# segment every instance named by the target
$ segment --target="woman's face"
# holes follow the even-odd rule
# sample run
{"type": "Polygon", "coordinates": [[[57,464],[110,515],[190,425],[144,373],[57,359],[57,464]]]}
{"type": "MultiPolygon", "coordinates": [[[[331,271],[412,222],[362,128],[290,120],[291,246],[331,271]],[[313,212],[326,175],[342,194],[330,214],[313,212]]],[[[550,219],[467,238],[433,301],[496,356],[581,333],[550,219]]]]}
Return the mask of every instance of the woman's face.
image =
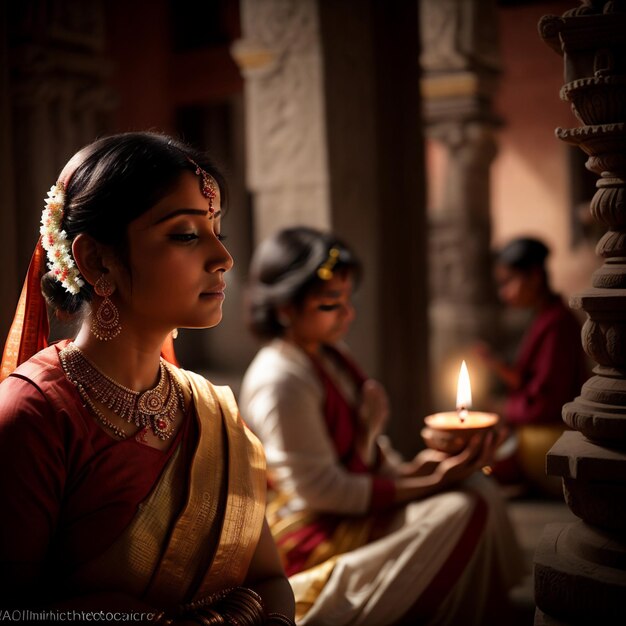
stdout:
{"type": "Polygon", "coordinates": [[[213,200],[214,214],[208,212],[209,201],[201,194],[199,178],[191,173],[183,173],[175,189],[153,207],[130,224],[128,230],[130,275],[126,272],[117,284],[122,324],[133,325],[139,329],[153,329],[165,333],[175,327],[204,328],[214,326],[221,320],[225,286],[224,273],[232,267],[233,260],[221,242],[221,205],[219,196],[213,200]]]}
{"type": "Polygon", "coordinates": [[[539,297],[541,282],[541,273],[538,268],[534,268],[527,271],[523,271],[515,269],[503,264],[497,264],[495,268],[495,277],[499,296],[502,301],[509,306],[516,308],[532,308],[537,302],[539,297]]]}
{"type": "Polygon", "coordinates": [[[353,289],[353,278],[349,272],[336,272],[332,278],[322,284],[306,297],[299,306],[292,305],[286,308],[284,314],[289,318],[289,325],[286,332],[286,336],[308,350],[317,351],[322,344],[334,344],[341,340],[347,333],[355,316],[355,311],[351,301],[353,289]]]}

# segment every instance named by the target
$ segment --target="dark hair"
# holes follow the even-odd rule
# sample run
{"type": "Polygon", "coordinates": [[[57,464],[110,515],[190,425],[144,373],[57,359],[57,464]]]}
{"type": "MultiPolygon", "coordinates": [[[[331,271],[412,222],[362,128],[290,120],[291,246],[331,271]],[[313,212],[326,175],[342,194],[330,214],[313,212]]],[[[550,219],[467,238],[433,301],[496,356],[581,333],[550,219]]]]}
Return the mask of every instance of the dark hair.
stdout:
{"type": "Polygon", "coordinates": [[[528,237],[513,239],[496,253],[496,262],[516,270],[526,272],[532,269],[537,268],[545,270],[545,261],[550,251],[548,247],[541,241],[537,239],[528,237]]]}
{"type": "MultiPolygon", "coordinates": [[[[127,226],[172,191],[184,171],[196,172],[190,158],[214,177],[220,188],[222,203],[225,203],[226,186],[223,176],[206,155],[179,141],[165,135],[149,132],[131,132],[102,138],[87,146],[77,153],[79,164],[70,176],[65,193],[62,227],[71,243],[80,232],[88,234],[100,243],[110,246],[124,264],[128,263],[127,226]]],[[[42,291],[49,304],[58,311],[73,314],[92,298],[93,290],[86,282],[78,294],[72,295],[48,272],[41,280],[42,291]]]]}
{"type": "Polygon", "coordinates": [[[349,272],[353,274],[357,283],[360,278],[361,264],[346,244],[332,234],[305,227],[283,229],[260,244],[256,250],[251,261],[247,300],[248,327],[257,337],[267,339],[281,336],[285,328],[278,322],[277,307],[288,304],[300,305],[306,296],[325,282],[317,273],[322,267],[330,267],[333,273],[349,272]]]}

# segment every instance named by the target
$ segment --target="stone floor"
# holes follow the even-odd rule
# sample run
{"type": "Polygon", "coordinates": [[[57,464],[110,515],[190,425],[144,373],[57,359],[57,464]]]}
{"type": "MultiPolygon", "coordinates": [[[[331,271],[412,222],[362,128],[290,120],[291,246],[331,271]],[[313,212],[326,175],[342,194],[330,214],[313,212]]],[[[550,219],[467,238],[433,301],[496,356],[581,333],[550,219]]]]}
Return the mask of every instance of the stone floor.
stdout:
{"type": "MultiPolygon", "coordinates": [[[[554,522],[566,523],[577,519],[563,501],[556,501],[525,499],[509,501],[508,508],[519,541],[531,572],[534,552],[546,524],[554,522]]],[[[522,584],[512,590],[511,598],[516,610],[516,621],[512,626],[532,626],[534,618],[534,594],[533,577],[531,573],[524,580],[522,584]]]]}

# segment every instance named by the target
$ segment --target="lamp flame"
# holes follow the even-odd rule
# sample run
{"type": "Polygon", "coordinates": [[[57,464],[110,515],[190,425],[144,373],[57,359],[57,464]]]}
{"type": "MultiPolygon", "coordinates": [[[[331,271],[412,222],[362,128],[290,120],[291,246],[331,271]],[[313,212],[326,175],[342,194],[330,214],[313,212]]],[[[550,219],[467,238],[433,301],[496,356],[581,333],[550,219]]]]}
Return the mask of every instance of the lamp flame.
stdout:
{"type": "Polygon", "coordinates": [[[461,365],[458,379],[456,407],[460,417],[462,419],[467,416],[467,411],[472,405],[471,385],[468,370],[465,361],[463,360],[461,365]]]}

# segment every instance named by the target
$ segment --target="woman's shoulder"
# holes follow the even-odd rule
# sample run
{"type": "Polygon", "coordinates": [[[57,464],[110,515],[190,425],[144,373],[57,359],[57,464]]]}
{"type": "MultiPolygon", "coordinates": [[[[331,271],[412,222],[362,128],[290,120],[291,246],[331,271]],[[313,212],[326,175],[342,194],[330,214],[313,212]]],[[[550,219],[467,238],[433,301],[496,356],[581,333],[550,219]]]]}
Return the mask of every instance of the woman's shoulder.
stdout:
{"type": "Polygon", "coordinates": [[[0,385],[0,426],[14,421],[23,415],[42,415],[54,412],[43,389],[30,376],[22,376],[16,371],[6,378],[0,385]]]}
{"type": "Polygon", "coordinates": [[[46,393],[50,387],[63,381],[65,377],[58,356],[59,349],[57,345],[52,345],[42,350],[20,365],[0,384],[0,398],[4,398],[8,395],[13,396],[16,389],[20,389],[23,395],[38,397],[46,397],[46,393]]]}
{"type": "Polygon", "coordinates": [[[295,346],[281,339],[276,339],[259,350],[245,373],[243,381],[244,386],[253,381],[264,384],[294,381],[298,380],[311,383],[317,379],[314,366],[308,356],[301,350],[295,346]]]}
{"type": "Polygon", "coordinates": [[[564,334],[573,334],[577,336],[580,331],[580,323],[574,314],[561,297],[556,297],[551,304],[542,311],[535,321],[535,325],[539,331],[546,332],[556,332],[564,334]]]}
{"type": "Polygon", "coordinates": [[[72,402],[77,400],[77,395],[73,386],[68,380],[61,366],[58,355],[62,345],[56,344],[42,350],[16,368],[0,385],[0,420],[3,424],[36,420],[46,417],[48,422],[62,420],[72,415],[71,406],[72,402]]]}
{"type": "Polygon", "coordinates": [[[239,396],[240,405],[246,419],[250,419],[252,404],[274,405],[286,402],[302,402],[307,398],[318,403],[323,394],[323,384],[309,358],[296,347],[281,340],[275,340],[260,350],[248,368],[243,378],[239,396]]]}

